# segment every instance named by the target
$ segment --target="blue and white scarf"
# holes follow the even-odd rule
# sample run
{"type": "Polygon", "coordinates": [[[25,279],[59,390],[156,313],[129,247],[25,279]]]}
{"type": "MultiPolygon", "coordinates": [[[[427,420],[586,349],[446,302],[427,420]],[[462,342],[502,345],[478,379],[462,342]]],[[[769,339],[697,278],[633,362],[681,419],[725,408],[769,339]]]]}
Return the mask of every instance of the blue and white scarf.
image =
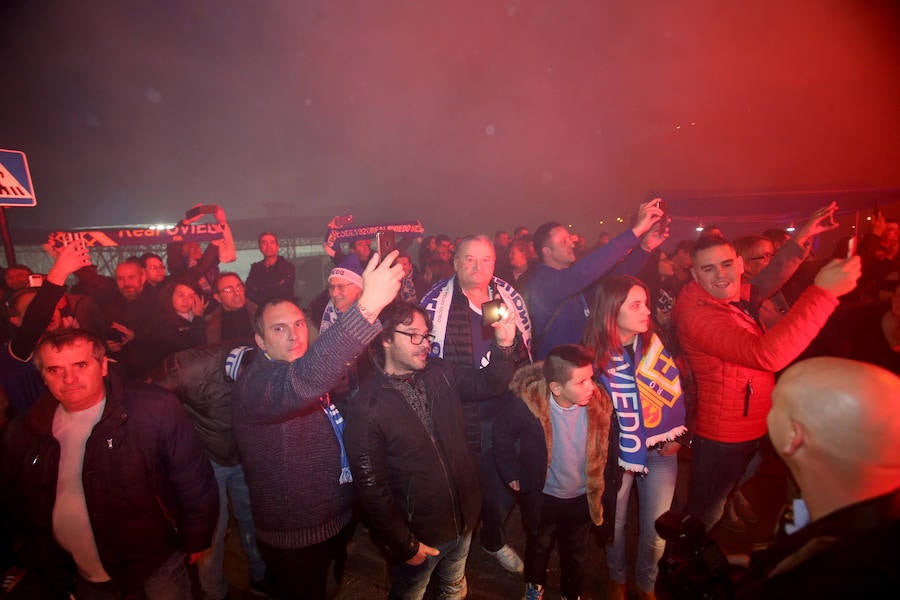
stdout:
{"type": "Polygon", "coordinates": [[[627,470],[647,474],[647,449],[659,443],[673,440],[685,432],[685,413],[678,369],[673,358],[665,348],[657,335],[653,334],[647,349],[642,348],[639,335],[635,341],[635,358],[633,363],[627,352],[610,356],[606,371],[600,378],[609,391],[620,429],[619,438],[618,464],[627,470]]]}
{"type": "Polygon", "coordinates": [[[319,330],[320,334],[324,333],[328,328],[335,324],[341,315],[335,308],[332,300],[330,298],[324,311],[319,330]]]}
{"type": "MultiPolygon", "coordinates": [[[[420,303],[429,315],[433,324],[432,333],[435,337],[429,354],[434,357],[443,357],[449,313],[452,302],[456,275],[437,283],[429,289],[423,297],[420,303]]],[[[512,310],[517,328],[521,334],[531,360],[532,323],[526,307],[524,298],[507,282],[497,277],[493,277],[491,284],[505,304],[512,310]]]]}
{"type": "MultiPolygon", "coordinates": [[[[339,484],[347,484],[353,481],[348,458],[343,439],[344,424],[344,420],[337,407],[331,402],[329,394],[325,394],[319,398],[321,406],[333,429],[340,447],[340,451],[341,473],[339,479],[339,484]]],[[[274,360],[266,353],[263,355],[270,361],[274,360]]]]}

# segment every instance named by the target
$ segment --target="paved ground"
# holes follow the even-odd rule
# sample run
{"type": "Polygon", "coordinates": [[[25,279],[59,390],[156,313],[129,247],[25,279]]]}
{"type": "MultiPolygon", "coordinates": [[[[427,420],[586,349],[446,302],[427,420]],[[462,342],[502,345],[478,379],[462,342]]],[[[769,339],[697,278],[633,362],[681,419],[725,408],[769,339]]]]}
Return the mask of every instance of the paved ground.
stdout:
{"type": "MultiPolygon", "coordinates": [[[[780,463],[770,457],[763,465],[758,476],[749,482],[744,491],[760,516],[759,522],[748,525],[748,530],[740,533],[721,528],[715,531],[713,537],[730,553],[745,553],[759,546],[770,537],[785,496],[785,472],[780,463]]],[[[387,594],[388,578],[385,565],[371,541],[367,530],[359,526],[350,547],[347,568],[341,587],[334,592],[336,600],[348,600],[385,598],[387,594]]],[[[511,574],[502,569],[479,545],[475,537],[467,566],[468,598],[475,600],[488,600],[522,598],[524,585],[520,576],[511,574]]],[[[248,592],[248,577],[246,563],[233,522],[227,539],[226,570],[231,588],[231,597],[235,599],[259,599],[248,592]]],[[[606,582],[605,551],[595,543],[588,558],[591,587],[597,598],[603,598],[606,582]]],[[[517,511],[513,511],[507,525],[510,544],[522,554],[524,548],[524,535],[517,511]]],[[[682,506],[689,472],[686,456],[681,456],[679,479],[674,508],[682,506]]],[[[551,565],[546,600],[560,599],[558,588],[559,573],[555,557],[551,565]]],[[[637,531],[630,516],[627,547],[632,565],[637,531]]],[[[635,495],[629,513],[636,516],[635,495]]],[[[633,595],[633,584],[629,581],[629,597],[633,595]]],[[[666,597],[665,591],[659,590],[660,597],[666,597]]]]}

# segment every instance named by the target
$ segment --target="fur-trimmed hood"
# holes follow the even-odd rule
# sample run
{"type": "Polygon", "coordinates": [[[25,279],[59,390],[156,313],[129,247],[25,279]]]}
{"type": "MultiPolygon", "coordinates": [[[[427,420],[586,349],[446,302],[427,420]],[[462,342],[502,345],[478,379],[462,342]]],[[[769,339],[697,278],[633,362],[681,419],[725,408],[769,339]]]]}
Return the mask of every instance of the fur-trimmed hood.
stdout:
{"type": "MultiPolygon", "coordinates": [[[[603,524],[602,498],[605,487],[604,472],[608,458],[612,403],[606,392],[594,383],[594,392],[587,406],[587,425],[588,429],[586,453],[586,489],[591,517],[595,525],[603,524]]],[[[553,435],[549,401],[550,392],[542,371],[542,363],[535,363],[519,369],[515,374],[510,384],[510,389],[519,397],[535,418],[539,421],[544,432],[548,458],[547,469],[552,461],[553,435]]]]}

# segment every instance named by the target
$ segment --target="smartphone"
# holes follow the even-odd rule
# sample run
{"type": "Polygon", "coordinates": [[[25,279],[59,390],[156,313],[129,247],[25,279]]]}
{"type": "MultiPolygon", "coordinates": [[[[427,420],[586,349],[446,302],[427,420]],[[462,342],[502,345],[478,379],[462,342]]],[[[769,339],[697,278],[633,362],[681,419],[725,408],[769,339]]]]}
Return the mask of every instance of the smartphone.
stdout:
{"type": "Polygon", "coordinates": [[[382,260],[389,253],[396,249],[396,233],[393,231],[384,231],[376,233],[376,248],[382,260]]]}
{"type": "Polygon", "coordinates": [[[185,214],[185,219],[192,219],[204,214],[214,214],[218,209],[218,205],[200,205],[188,210],[185,214]]]}
{"type": "Polygon", "coordinates": [[[28,287],[34,288],[35,287],[41,287],[43,283],[44,277],[42,274],[30,274],[28,277],[28,287]]]}
{"type": "Polygon", "coordinates": [[[483,303],[481,307],[482,310],[483,324],[487,326],[500,321],[507,314],[508,310],[506,306],[501,299],[498,298],[493,300],[483,303]]]}
{"type": "Polygon", "coordinates": [[[667,226],[671,223],[671,218],[668,214],[668,209],[666,200],[661,198],[656,198],[655,206],[660,209],[663,213],[658,221],[659,225],[661,231],[664,231],[667,226]]]}
{"type": "Polygon", "coordinates": [[[852,258],[856,254],[857,248],[857,236],[853,235],[848,241],[848,248],[846,258],[852,258]]]}

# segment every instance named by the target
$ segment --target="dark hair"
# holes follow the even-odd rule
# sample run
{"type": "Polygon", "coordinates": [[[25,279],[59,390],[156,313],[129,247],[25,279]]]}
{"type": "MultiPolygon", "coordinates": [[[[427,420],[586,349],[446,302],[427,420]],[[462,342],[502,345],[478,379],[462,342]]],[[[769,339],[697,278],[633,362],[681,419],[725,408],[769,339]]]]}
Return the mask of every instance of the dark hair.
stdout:
{"type": "MultiPolygon", "coordinates": [[[[174,309],[172,306],[172,300],[176,287],[180,285],[190,288],[200,298],[204,297],[203,292],[196,281],[186,276],[176,276],[169,279],[161,290],[158,296],[161,308],[165,312],[169,312],[174,314],[174,309]]],[[[203,315],[196,315],[201,317],[203,315]]]]}
{"type": "Polygon", "coordinates": [[[269,231],[262,231],[258,236],[257,240],[259,245],[261,241],[264,236],[271,236],[275,238],[277,245],[278,241],[278,240],[277,236],[273,233],[269,231]]]}
{"type": "Polygon", "coordinates": [[[33,274],[33,270],[29,266],[19,263],[11,264],[5,268],[5,271],[16,270],[22,270],[26,271],[30,274],[33,274]]]}
{"type": "MultiPolygon", "coordinates": [[[[303,312],[302,308],[297,304],[295,300],[286,298],[269,298],[259,304],[256,312],[254,316],[253,324],[254,332],[261,337],[264,337],[264,333],[265,329],[263,323],[263,318],[265,310],[270,307],[283,303],[287,303],[292,304],[303,312]]],[[[306,316],[304,311],[304,317],[306,316]]]]}
{"type": "Polygon", "coordinates": [[[42,363],[40,355],[41,351],[45,346],[49,346],[58,351],[75,344],[80,341],[86,342],[92,344],[92,355],[99,363],[106,354],[106,350],[104,342],[98,337],[92,333],[83,329],[69,328],[62,328],[52,331],[46,331],[38,340],[34,348],[33,361],[39,372],[42,368],[42,363]]]}
{"type": "Polygon", "coordinates": [[[18,303],[20,299],[28,295],[35,295],[40,288],[36,287],[27,287],[15,292],[6,303],[8,308],[8,315],[11,317],[19,317],[24,316],[24,313],[20,313],[18,309],[18,303]]]}
{"type": "Polygon", "coordinates": [[[444,279],[451,277],[454,273],[453,268],[450,263],[444,260],[436,258],[433,258],[425,264],[423,271],[431,273],[432,279],[426,282],[430,285],[432,285],[444,279]]]}
{"type": "Polygon", "coordinates": [[[518,238],[523,234],[521,233],[528,231],[528,227],[524,226],[517,226],[514,231],[514,237],[518,238]]]}
{"type": "Polygon", "coordinates": [[[745,261],[750,258],[749,253],[754,245],[761,242],[769,243],[773,243],[772,240],[767,237],[760,235],[748,235],[739,238],[733,242],[733,246],[737,255],[743,257],[745,261]]]}
{"type": "Polygon", "coordinates": [[[676,245],[673,254],[683,251],[689,255],[691,255],[694,247],[696,243],[692,240],[687,239],[679,241],[676,245]]]}
{"type": "Polygon", "coordinates": [[[707,237],[700,237],[694,244],[691,254],[692,262],[696,262],[696,257],[699,252],[718,246],[726,246],[734,250],[732,243],[722,236],[709,236],[707,237]]]}
{"type": "Polygon", "coordinates": [[[394,332],[399,325],[409,325],[417,312],[424,318],[428,332],[432,327],[432,322],[428,314],[422,306],[410,302],[395,300],[386,306],[381,312],[379,316],[383,329],[374,342],[373,349],[376,356],[383,362],[384,358],[384,351],[383,342],[387,341],[392,338],[394,332]]]}
{"type": "Polygon", "coordinates": [[[234,277],[238,279],[242,284],[244,283],[241,277],[236,272],[230,271],[223,271],[219,272],[216,278],[215,285],[213,286],[216,293],[219,293],[218,286],[219,281],[224,277],[234,277]]]}
{"type": "MultiPolygon", "coordinates": [[[[633,287],[637,286],[643,289],[647,295],[649,305],[650,295],[648,288],[640,279],[627,275],[602,278],[599,284],[591,307],[590,316],[584,335],[584,344],[593,349],[596,355],[596,364],[598,368],[604,368],[611,354],[620,353],[624,350],[620,337],[617,323],[619,312],[626,300],[629,292],[633,287]]],[[[648,329],[646,333],[640,335],[644,344],[648,343],[652,330],[648,329]]]]}
{"type": "Polygon", "coordinates": [[[777,228],[771,228],[773,229],[768,229],[762,233],[762,236],[767,238],[775,244],[780,245],[787,241],[791,237],[789,233],[783,229],[777,228]]]}
{"type": "Polygon", "coordinates": [[[546,246],[550,237],[550,232],[557,227],[563,227],[563,225],[557,222],[548,222],[539,226],[533,235],[533,246],[540,262],[544,261],[543,260],[542,248],[546,246]]]}
{"type": "Polygon", "coordinates": [[[576,344],[567,344],[554,347],[548,354],[543,363],[542,369],[544,377],[548,385],[553,381],[563,385],[567,383],[574,369],[594,364],[595,357],[591,348],[576,344]]]}
{"type": "Polygon", "coordinates": [[[154,253],[148,252],[138,257],[138,261],[143,268],[146,268],[147,264],[147,260],[151,258],[155,258],[161,262],[161,263],[165,264],[161,257],[154,253]]]}

